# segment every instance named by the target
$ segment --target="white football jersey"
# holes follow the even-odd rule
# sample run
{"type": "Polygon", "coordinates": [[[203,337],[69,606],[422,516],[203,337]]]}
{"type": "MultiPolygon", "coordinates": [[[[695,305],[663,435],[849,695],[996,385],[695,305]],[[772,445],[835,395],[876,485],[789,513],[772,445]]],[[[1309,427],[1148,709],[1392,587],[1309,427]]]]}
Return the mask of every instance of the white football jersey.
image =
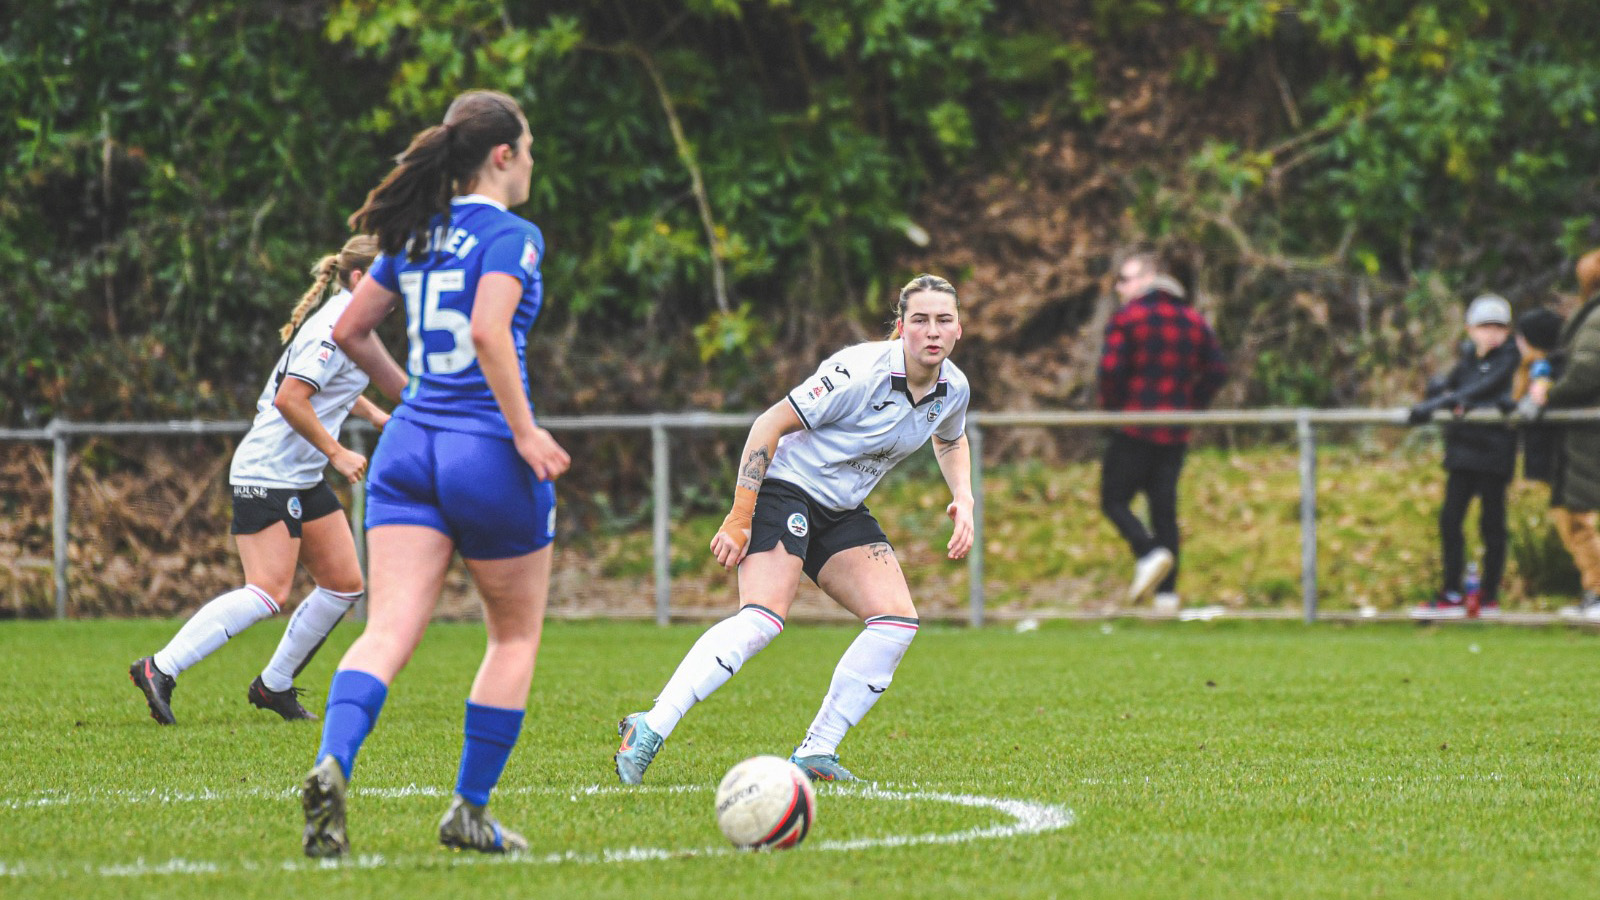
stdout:
{"type": "Polygon", "coordinates": [[[313,487],[321,481],[328,459],[289,425],[272,403],[284,378],[298,378],[316,388],[309,401],[320,422],[336,440],[353,404],[369,384],[368,376],[339,349],[332,339],[333,327],[352,299],[351,292],[342,290],[305,321],[285,349],[259,397],[253,425],[235,452],[229,477],[232,485],[301,489],[313,487]]]}
{"type": "Polygon", "coordinates": [[[971,391],[965,375],[948,359],[942,365],[936,386],[914,405],[907,389],[903,340],[894,340],[848,346],[823,362],[811,378],[789,393],[788,399],[806,429],[781,437],[767,476],[797,485],[826,507],[841,511],[857,507],[891,468],[927,442],[932,434],[952,443],[963,435],[971,391]]]}

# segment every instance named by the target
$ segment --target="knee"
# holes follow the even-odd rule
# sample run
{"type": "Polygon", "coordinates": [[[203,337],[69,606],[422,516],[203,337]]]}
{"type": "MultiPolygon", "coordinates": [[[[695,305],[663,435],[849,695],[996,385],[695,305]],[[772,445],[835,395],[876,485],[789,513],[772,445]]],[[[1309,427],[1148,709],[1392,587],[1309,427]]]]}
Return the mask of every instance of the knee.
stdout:
{"type": "Polygon", "coordinates": [[[364,593],[365,589],[364,583],[358,571],[352,576],[345,576],[316,581],[316,586],[326,591],[332,593],[345,596],[358,596],[364,593]]]}
{"type": "Polygon", "coordinates": [[[346,657],[357,657],[364,663],[355,667],[381,672],[391,678],[407,665],[418,643],[409,633],[374,627],[371,623],[354,644],[346,657]]]}
{"type": "Polygon", "coordinates": [[[246,582],[252,587],[268,595],[279,611],[287,606],[292,585],[292,580],[261,580],[257,579],[246,582]]]}

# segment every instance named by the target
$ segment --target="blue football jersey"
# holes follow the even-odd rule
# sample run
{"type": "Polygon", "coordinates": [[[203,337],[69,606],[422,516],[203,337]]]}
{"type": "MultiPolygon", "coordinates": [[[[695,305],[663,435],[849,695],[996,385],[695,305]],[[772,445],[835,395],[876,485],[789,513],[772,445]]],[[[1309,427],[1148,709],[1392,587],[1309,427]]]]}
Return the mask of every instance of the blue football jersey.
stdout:
{"type": "Polygon", "coordinates": [[[469,330],[479,278],[488,273],[501,273],[517,278],[524,287],[510,327],[523,382],[527,380],[526,335],[541,311],[543,288],[540,268],[545,248],[539,228],[484,196],[454,197],[450,219],[436,217],[428,231],[428,253],[419,261],[383,255],[374,263],[368,276],[405,299],[409,345],[407,369],[411,380],[395,416],[427,426],[472,433],[511,437],[509,429],[479,366],[469,330]]]}

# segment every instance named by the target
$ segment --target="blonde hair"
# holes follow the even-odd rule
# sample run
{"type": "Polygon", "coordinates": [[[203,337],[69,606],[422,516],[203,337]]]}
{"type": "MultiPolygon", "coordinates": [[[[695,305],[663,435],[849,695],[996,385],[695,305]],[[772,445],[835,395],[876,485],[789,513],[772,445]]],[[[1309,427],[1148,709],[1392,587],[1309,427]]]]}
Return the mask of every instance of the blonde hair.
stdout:
{"type": "Polygon", "coordinates": [[[898,339],[901,335],[908,297],[924,291],[947,293],[955,300],[958,316],[961,308],[960,299],[954,286],[947,280],[939,276],[928,274],[920,274],[909,282],[901,289],[895,308],[895,315],[890,339],[898,339]]]}
{"type": "Polygon", "coordinates": [[[325,256],[310,268],[314,280],[312,285],[302,296],[292,312],[290,318],[279,330],[281,341],[286,344],[303,321],[306,316],[322,299],[331,281],[336,277],[343,288],[350,289],[350,275],[355,271],[367,271],[379,253],[376,239],[372,235],[360,234],[350,238],[337,254],[325,256]]]}

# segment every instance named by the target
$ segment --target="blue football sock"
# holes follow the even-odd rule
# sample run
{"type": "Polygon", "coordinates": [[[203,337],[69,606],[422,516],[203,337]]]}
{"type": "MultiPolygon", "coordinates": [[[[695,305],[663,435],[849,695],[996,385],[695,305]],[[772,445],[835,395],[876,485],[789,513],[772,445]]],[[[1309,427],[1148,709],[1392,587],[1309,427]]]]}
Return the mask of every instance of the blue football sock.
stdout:
{"type": "Polygon", "coordinates": [[[337,760],[347,780],[351,775],[355,758],[363,742],[373,729],[386,698],[387,688],[377,677],[365,672],[351,669],[336,671],[330,683],[321,744],[316,758],[319,762],[330,755],[337,760]]]}
{"type": "Polygon", "coordinates": [[[476,704],[468,700],[466,704],[463,747],[456,792],[469,802],[479,806],[485,805],[507,762],[520,733],[525,713],[523,709],[510,709],[476,704]]]}

